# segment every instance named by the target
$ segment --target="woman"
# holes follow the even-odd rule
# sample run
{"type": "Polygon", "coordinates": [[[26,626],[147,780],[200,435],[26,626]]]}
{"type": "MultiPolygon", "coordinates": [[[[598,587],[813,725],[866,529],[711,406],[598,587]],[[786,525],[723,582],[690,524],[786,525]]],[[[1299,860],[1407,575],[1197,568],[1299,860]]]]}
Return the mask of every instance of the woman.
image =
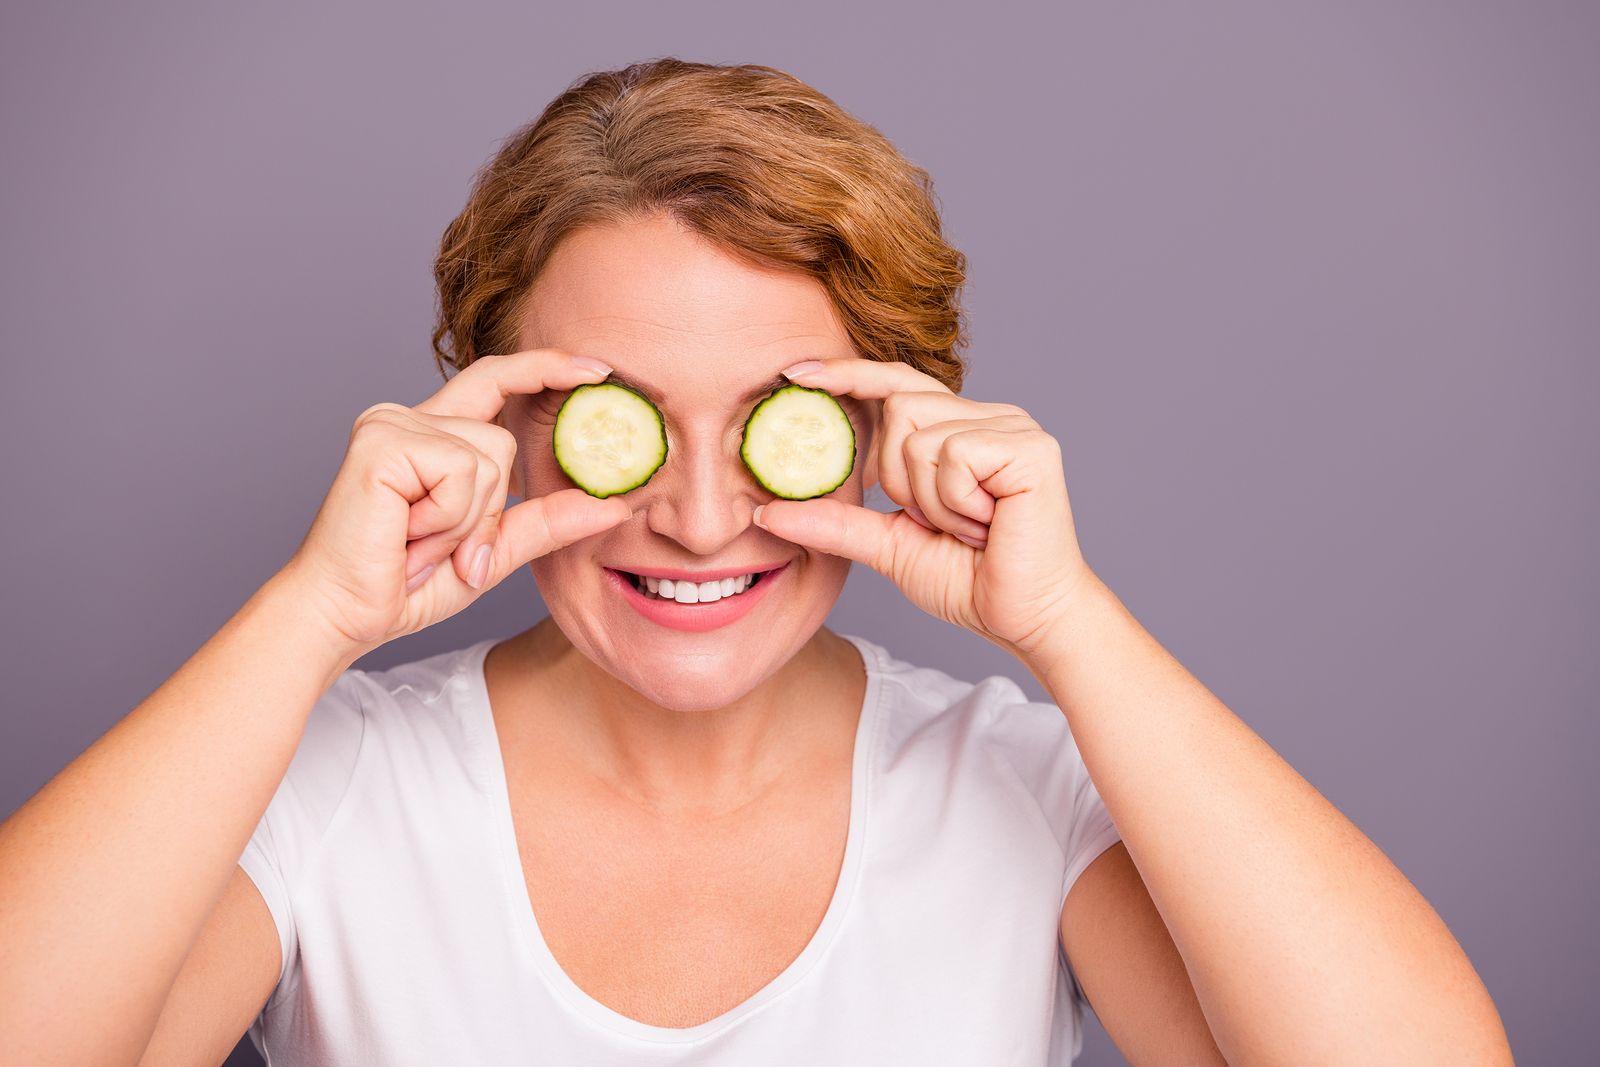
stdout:
{"type": "Polygon", "coordinates": [[[1068,1063],[1087,1002],[1133,1063],[1510,1063],[1495,1006],[1448,929],[1382,853],[1156,643],[1082,559],[1057,444],[1022,408],[959,397],[963,258],[943,241],[927,178],[869,127],[781,71],[666,60],[585,78],[500,150],[442,242],[437,356],[460,371],[415,408],[385,402],[362,412],[325,503],[292,559],[167,682],[0,826],[5,1063],[218,1063],[246,1027],[274,1063],[1068,1063]],[[1004,677],[970,684],[821,626],[854,560],[882,572],[920,609],[995,641],[1041,681],[1054,703],[1031,703],[1004,677]],[[838,396],[862,444],[850,479],[827,497],[775,500],[740,464],[740,432],[754,402],[791,379],[838,396]],[[646,392],[663,412],[669,459],[642,487],[602,500],[572,486],[552,459],[553,416],[574,387],[610,378],[646,392]],[[377,672],[350,669],[361,654],[448,617],[530,562],[550,616],[525,632],[377,672]],[[860,506],[874,483],[900,508],[886,515],[860,506]]]}

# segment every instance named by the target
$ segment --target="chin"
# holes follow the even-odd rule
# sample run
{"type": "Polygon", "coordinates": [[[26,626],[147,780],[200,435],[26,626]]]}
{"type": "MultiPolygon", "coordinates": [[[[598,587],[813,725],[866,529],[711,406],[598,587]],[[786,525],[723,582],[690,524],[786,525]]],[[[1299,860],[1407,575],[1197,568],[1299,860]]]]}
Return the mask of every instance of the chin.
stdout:
{"type": "Polygon", "coordinates": [[[699,632],[673,629],[645,620],[623,601],[614,586],[596,590],[597,595],[574,598],[571,591],[584,585],[575,575],[548,574],[539,588],[563,593],[544,597],[552,622],[585,658],[648,701],[664,709],[687,712],[716,710],[733,704],[770,679],[804,648],[822,625],[842,589],[849,567],[829,558],[796,568],[785,588],[775,583],[774,590],[784,593],[759,603],[749,614],[725,626],[699,632]]]}

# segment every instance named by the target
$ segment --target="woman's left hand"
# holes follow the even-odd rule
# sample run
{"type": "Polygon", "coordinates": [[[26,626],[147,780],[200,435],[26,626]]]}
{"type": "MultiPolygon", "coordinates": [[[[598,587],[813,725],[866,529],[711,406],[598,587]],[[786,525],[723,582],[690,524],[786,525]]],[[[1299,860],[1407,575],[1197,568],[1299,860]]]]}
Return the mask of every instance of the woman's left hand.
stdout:
{"type": "Polygon", "coordinates": [[[804,501],[772,500],[758,512],[757,524],[785,540],[864,563],[888,577],[921,610],[975,632],[1020,656],[1031,655],[1074,608],[1074,594],[1091,572],[1082,556],[1068,499],[1059,443],[1019,406],[966,399],[908,364],[851,357],[812,361],[785,372],[796,383],[882,404],[866,467],[902,512],[882,513],[826,496],[804,501]]]}

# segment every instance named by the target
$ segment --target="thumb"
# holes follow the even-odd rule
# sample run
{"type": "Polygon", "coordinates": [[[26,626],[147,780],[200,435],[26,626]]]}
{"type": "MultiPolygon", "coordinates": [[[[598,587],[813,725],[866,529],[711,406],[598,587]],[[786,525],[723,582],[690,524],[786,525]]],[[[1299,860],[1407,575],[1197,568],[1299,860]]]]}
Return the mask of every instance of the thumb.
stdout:
{"type": "Polygon", "coordinates": [[[936,539],[938,535],[919,525],[902,511],[883,513],[837,500],[823,499],[800,501],[777,499],[757,508],[755,519],[757,525],[786,540],[862,563],[891,578],[895,558],[922,540],[936,539]]]}
{"type": "Polygon", "coordinates": [[[536,558],[617,525],[631,516],[632,507],[622,497],[596,498],[577,488],[567,488],[517,504],[502,513],[490,573],[498,578],[536,558]]]}

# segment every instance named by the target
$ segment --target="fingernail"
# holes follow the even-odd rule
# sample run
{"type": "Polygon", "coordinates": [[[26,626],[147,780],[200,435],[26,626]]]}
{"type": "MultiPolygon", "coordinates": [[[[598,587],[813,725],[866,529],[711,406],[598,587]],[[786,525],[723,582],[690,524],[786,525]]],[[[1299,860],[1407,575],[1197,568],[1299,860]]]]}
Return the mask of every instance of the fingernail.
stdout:
{"type": "Polygon", "coordinates": [[[429,564],[410,578],[407,582],[406,587],[407,594],[413,592],[424,583],[436,568],[438,564],[429,564]]]}
{"type": "Polygon", "coordinates": [[[904,505],[903,510],[915,521],[931,530],[937,529],[933,525],[920,510],[914,505],[904,505]]]}
{"type": "Polygon", "coordinates": [[[613,368],[601,361],[590,357],[578,355],[571,358],[571,362],[574,366],[602,373],[609,374],[613,368]]]}
{"type": "Polygon", "coordinates": [[[820,360],[809,360],[798,363],[786,368],[782,372],[785,376],[791,379],[809,374],[822,369],[823,365],[820,360]]]}
{"type": "Polygon", "coordinates": [[[984,549],[986,546],[986,539],[982,540],[974,539],[964,535],[956,534],[954,536],[959,540],[975,549],[984,549]]]}
{"type": "Polygon", "coordinates": [[[478,547],[471,566],[469,582],[474,588],[482,589],[487,577],[491,552],[491,546],[487,544],[478,547]]]}
{"type": "Polygon", "coordinates": [[[752,516],[752,520],[754,524],[766,530],[766,525],[762,520],[762,515],[765,505],[758,505],[754,510],[752,516]]]}

